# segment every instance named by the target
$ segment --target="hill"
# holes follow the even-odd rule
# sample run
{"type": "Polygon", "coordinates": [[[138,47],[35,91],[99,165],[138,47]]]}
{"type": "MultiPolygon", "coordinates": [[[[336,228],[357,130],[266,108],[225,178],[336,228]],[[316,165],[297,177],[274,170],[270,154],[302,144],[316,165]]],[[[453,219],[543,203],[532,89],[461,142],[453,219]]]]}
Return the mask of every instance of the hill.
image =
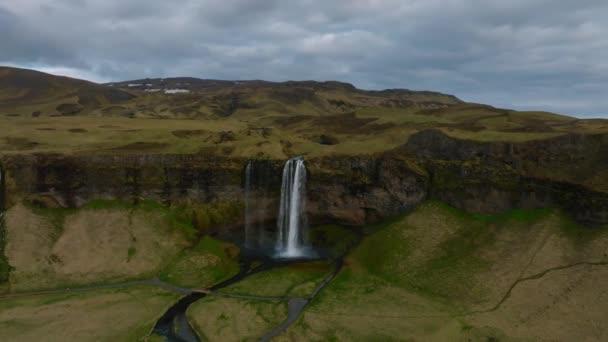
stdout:
{"type": "Polygon", "coordinates": [[[66,77],[56,76],[31,70],[4,67],[0,67],[0,109],[10,116],[32,116],[30,117],[61,115],[69,116],[87,112],[101,106],[127,101],[135,97],[127,92],[86,81],[66,77]]]}
{"type": "Polygon", "coordinates": [[[5,128],[0,135],[0,150],[4,153],[34,153],[45,152],[68,153],[202,153],[234,157],[283,158],[296,154],[312,156],[370,154],[394,149],[405,143],[410,135],[431,128],[438,129],[453,137],[485,141],[523,141],[549,138],[569,133],[608,133],[608,120],[585,120],[544,112],[523,112],[464,102],[454,96],[434,92],[393,89],[378,91],[361,90],[350,84],[338,82],[292,81],[279,83],[255,80],[249,81],[229,81],[186,78],[146,79],[100,84],[28,70],[2,67],[0,71],[0,124],[5,128]]]}

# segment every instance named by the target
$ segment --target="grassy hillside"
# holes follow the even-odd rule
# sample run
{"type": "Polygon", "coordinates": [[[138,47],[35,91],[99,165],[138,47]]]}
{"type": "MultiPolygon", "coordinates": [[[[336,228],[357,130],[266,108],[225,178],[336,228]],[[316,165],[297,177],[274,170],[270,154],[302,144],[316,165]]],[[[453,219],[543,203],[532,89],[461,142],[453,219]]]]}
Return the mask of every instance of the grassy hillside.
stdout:
{"type": "Polygon", "coordinates": [[[590,230],[576,226],[558,212],[548,210],[538,211],[517,211],[495,216],[471,215],[432,201],[424,205],[408,216],[379,228],[362,242],[345,261],[345,267],[331,284],[320,293],[303,315],[278,341],[302,338],[315,341],[346,340],[502,341],[517,340],[602,340],[608,337],[600,322],[608,305],[594,285],[608,280],[608,236],[604,230],[590,230]]]}
{"type": "Polygon", "coordinates": [[[464,102],[452,96],[438,93],[403,90],[365,91],[344,83],[310,81],[277,83],[258,81],[223,81],[186,78],[139,80],[102,85],[20,69],[0,68],[0,125],[4,128],[0,134],[0,153],[60,152],[65,153],[102,153],[106,154],[163,152],[180,153],[200,153],[229,156],[284,158],[296,154],[310,156],[368,154],[392,149],[404,143],[410,134],[429,128],[438,128],[453,136],[481,140],[521,141],[548,138],[568,132],[589,133],[608,133],[608,120],[582,120],[545,112],[520,112],[464,102]]]}
{"type": "Polygon", "coordinates": [[[86,81],[65,77],[56,76],[30,70],[5,67],[0,67],[0,110],[5,111],[7,116],[20,116],[37,117],[47,115],[57,115],[72,116],[95,109],[101,106],[124,102],[132,99],[136,96],[120,90],[86,81]]]}
{"type": "Polygon", "coordinates": [[[159,276],[164,280],[179,286],[198,288],[205,288],[238,272],[238,247],[206,237],[197,242],[197,233],[191,224],[189,215],[177,207],[169,208],[150,202],[144,202],[136,206],[118,201],[94,201],[79,209],[44,209],[21,204],[16,205],[6,212],[6,243],[5,254],[12,269],[8,283],[3,286],[6,291],[17,292],[71,287],[103,283],[113,283],[135,279],[145,279],[159,276]]]}

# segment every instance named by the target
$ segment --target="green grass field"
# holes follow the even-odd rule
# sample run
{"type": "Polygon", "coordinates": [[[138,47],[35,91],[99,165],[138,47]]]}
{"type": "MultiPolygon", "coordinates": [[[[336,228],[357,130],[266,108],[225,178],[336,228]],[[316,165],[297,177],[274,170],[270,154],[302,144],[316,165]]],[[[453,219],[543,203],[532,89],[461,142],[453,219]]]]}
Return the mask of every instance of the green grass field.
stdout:
{"type": "Polygon", "coordinates": [[[287,304],[283,302],[273,302],[208,296],[195,303],[188,309],[187,314],[189,320],[201,338],[206,341],[257,341],[259,337],[283,321],[287,315],[287,304]]]}
{"type": "Polygon", "coordinates": [[[594,325],[606,309],[606,301],[597,301],[593,283],[608,280],[608,260],[605,253],[608,242],[606,231],[583,228],[575,225],[558,212],[549,210],[533,211],[516,211],[495,216],[471,215],[436,202],[429,202],[403,218],[378,227],[345,259],[345,267],[306,309],[302,317],[277,340],[286,342],[301,339],[314,341],[341,340],[507,341],[516,340],[600,340],[607,335],[601,324],[594,325]],[[567,321],[568,325],[554,325],[558,321],[567,321]]]}
{"type": "Polygon", "coordinates": [[[264,271],[250,276],[239,282],[221,290],[222,293],[228,293],[244,295],[280,297],[309,297],[321,281],[333,271],[333,263],[325,261],[319,261],[317,262],[309,262],[296,264],[264,271]]]}
{"type": "Polygon", "coordinates": [[[239,269],[238,259],[239,251],[238,247],[209,237],[205,237],[194,246],[184,250],[168,265],[164,269],[161,273],[160,278],[165,281],[183,287],[203,289],[207,288],[231,277],[238,273],[239,269]]]}
{"type": "Polygon", "coordinates": [[[33,296],[0,300],[0,329],[3,341],[121,341],[129,342],[146,340],[157,320],[168,307],[178,299],[178,295],[151,287],[135,287],[122,289],[100,290],[78,293],[33,296]]]}

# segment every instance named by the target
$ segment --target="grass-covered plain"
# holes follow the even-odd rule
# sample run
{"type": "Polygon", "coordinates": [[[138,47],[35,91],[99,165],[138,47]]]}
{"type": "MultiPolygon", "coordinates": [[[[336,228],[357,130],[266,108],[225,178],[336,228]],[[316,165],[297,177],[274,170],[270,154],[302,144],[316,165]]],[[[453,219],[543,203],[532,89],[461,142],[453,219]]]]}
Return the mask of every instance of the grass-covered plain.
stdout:
{"type": "Polygon", "coordinates": [[[160,316],[179,296],[153,287],[135,287],[121,289],[101,290],[87,292],[33,296],[13,298],[4,298],[0,300],[0,336],[3,341],[145,341],[160,316]]]}
{"type": "Polygon", "coordinates": [[[549,210],[535,211],[517,211],[495,216],[471,215],[438,203],[429,202],[409,215],[388,224],[369,236],[346,258],[344,268],[306,309],[303,315],[279,340],[422,340],[426,341],[547,340],[604,340],[607,333],[601,317],[608,308],[602,292],[592,285],[608,281],[607,255],[608,237],[605,230],[592,230],[576,226],[558,212],[549,210]]]}
{"type": "Polygon", "coordinates": [[[221,290],[220,292],[244,295],[279,297],[306,297],[310,296],[316,287],[332,272],[334,267],[333,262],[325,261],[316,261],[312,262],[304,262],[276,268],[254,274],[241,281],[221,290]]]}
{"type": "Polygon", "coordinates": [[[192,305],[187,312],[188,319],[201,338],[206,341],[256,341],[265,333],[283,321],[287,316],[287,302],[260,301],[212,296],[208,296],[192,305]]]}

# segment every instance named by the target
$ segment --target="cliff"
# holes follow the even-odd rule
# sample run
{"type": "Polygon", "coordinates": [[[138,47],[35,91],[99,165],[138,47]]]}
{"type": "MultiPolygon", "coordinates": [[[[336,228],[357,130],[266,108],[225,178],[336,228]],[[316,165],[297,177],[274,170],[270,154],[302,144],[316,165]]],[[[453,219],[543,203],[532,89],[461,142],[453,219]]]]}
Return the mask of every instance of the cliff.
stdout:
{"type": "MultiPolygon", "coordinates": [[[[231,201],[242,201],[244,197],[244,168],[248,160],[204,157],[196,155],[71,156],[53,155],[4,156],[2,163],[7,178],[5,190],[8,207],[22,200],[28,200],[42,206],[53,207],[77,207],[96,199],[112,199],[135,201],[149,198],[166,204],[177,203],[209,203],[231,201]]],[[[349,157],[334,159],[319,159],[308,161],[309,179],[307,186],[309,212],[314,222],[338,222],[356,224],[376,221],[385,217],[393,216],[413,207],[426,197],[426,178],[408,169],[406,164],[400,159],[364,158],[349,157]]],[[[268,216],[259,219],[270,219],[275,215],[280,187],[283,161],[261,160],[254,163],[254,198],[266,198],[264,211],[268,216]]]]}
{"type": "Polygon", "coordinates": [[[514,209],[561,208],[581,222],[591,224],[608,223],[608,134],[568,134],[549,139],[520,142],[484,142],[452,138],[439,130],[427,130],[412,136],[398,153],[413,155],[428,170],[430,179],[429,197],[441,200],[470,212],[497,213],[514,209]]]}
{"type": "MultiPolygon", "coordinates": [[[[484,142],[456,139],[434,129],[414,134],[401,148],[383,154],[355,157],[324,157],[307,160],[308,176],[307,190],[309,215],[313,223],[327,223],[360,224],[376,222],[408,211],[426,199],[437,199],[471,212],[496,213],[514,209],[529,209],[551,207],[561,208],[581,222],[591,224],[608,223],[608,192],[605,188],[608,152],[608,135],[566,135],[550,139],[518,143],[484,142]]],[[[0,162],[6,176],[4,189],[7,207],[23,199],[45,206],[77,207],[95,199],[117,199],[133,201],[149,199],[165,203],[194,204],[198,203],[243,202],[245,159],[197,155],[159,154],[112,156],[73,156],[54,154],[14,155],[0,157],[0,162]]],[[[254,164],[253,198],[259,198],[260,220],[273,218],[276,212],[283,160],[256,160],[254,164]]]]}

